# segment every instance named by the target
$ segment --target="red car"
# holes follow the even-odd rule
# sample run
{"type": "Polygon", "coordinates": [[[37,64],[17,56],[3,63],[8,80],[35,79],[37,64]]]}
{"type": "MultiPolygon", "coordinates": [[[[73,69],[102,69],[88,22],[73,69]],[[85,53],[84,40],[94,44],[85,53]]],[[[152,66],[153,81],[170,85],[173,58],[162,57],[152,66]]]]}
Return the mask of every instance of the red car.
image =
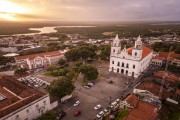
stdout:
{"type": "Polygon", "coordinates": [[[77,116],[81,114],[81,112],[82,111],[78,110],[74,113],[74,116],[77,116]]]}

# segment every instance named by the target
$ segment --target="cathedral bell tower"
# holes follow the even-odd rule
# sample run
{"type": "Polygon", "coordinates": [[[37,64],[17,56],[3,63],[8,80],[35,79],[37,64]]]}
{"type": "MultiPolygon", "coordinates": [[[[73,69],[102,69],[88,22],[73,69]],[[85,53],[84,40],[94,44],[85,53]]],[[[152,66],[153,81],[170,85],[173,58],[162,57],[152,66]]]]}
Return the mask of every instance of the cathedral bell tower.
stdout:
{"type": "Polygon", "coordinates": [[[142,42],[140,36],[139,36],[135,42],[135,45],[132,51],[132,55],[135,59],[136,58],[142,59],[142,42]]]}
{"type": "Polygon", "coordinates": [[[121,42],[117,34],[115,38],[116,39],[114,39],[112,44],[111,47],[111,56],[117,56],[121,51],[121,42]]]}

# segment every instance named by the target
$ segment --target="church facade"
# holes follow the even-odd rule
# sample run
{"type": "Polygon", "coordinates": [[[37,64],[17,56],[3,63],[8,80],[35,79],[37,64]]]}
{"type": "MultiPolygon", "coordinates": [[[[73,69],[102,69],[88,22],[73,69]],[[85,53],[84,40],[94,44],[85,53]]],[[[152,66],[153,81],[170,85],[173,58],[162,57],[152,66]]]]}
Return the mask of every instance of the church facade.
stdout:
{"type": "Polygon", "coordinates": [[[121,42],[117,34],[112,44],[111,47],[110,64],[109,67],[109,71],[111,71],[117,73],[123,74],[127,76],[131,76],[137,78],[150,64],[152,58],[153,52],[153,50],[144,45],[143,44],[141,40],[140,35],[135,42],[135,44],[133,47],[129,48],[123,47],[125,48],[121,49],[121,42]]]}

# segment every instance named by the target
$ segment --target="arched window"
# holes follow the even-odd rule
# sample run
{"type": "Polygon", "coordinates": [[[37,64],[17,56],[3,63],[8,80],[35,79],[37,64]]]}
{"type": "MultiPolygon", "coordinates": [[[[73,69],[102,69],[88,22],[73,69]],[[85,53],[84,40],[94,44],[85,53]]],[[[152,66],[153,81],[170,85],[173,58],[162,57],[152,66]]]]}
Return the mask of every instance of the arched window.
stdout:
{"type": "Polygon", "coordinates": [[[129,64],[127,62],[126,68],[129,68],[129,64]]]}
{"type": "Polygon", "coordinates": [[[112,51],[115,52],[115,49],[112,51]]]}
{"type": "Polygon", "coordinates": [[[124,63],[122,63],[122,67],[124,67],[124,63]]]}
{"type": "Polygon", "coordinates": [[[135,65],[133,65],[134,70],[135,69],[135,65]]]}
{"type": "Polygon", "coordinates": [[[119,68],[117,68],[117,73],[119,73],[119,68]]]}
{"type": "Polygon", "coordinates": [[[137,56],[137,52],[135,52],[135,56],[137,56]]]}
{"type": "Polygon", "coordinates": [[[112,61],[112,64],[114,64],[114,61],[112,61]]]}
{"type": "Polygon", "coordinates": [[[117,66],[120,66],[120,62],[118,62],[117,66]]]}

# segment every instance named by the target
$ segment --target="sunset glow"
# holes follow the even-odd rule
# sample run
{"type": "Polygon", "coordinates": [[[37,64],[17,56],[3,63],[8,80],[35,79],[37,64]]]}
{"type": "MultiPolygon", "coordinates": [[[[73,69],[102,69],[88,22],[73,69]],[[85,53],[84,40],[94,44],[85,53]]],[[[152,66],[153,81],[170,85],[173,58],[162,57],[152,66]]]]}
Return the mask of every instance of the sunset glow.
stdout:
{"type": "Polygon", "coordinates": [[[27,21],[143,21],[150,20],[154,21],[169,20],[174,20],[178,21],[180,18],[179,13],[180,15],[180,2],[177,2],[177,0],[166,0],[168,1],[162,0],[126,0],[128,1],[120,0],[0,0],[0,21],[6,20],[27,21]]]}

